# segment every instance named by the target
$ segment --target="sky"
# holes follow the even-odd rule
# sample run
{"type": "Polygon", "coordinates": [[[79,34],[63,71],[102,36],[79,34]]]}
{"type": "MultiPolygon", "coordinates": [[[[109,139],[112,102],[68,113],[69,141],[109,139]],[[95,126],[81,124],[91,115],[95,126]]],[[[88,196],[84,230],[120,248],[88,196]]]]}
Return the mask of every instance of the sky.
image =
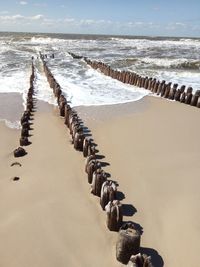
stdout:
{"type": "Polygon", "coordinates": [[[31,32],[60,33],[100,34],[120,35],[171,36],[200,37],[200,0],[20,0],[0,0],[0,31],[31,32]]]}

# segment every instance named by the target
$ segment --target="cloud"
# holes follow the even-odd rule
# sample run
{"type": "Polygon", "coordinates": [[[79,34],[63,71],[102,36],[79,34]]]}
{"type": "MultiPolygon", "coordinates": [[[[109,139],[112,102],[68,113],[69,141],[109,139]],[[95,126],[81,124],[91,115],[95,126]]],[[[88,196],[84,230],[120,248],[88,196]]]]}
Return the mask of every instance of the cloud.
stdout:
{"type": "Polygon", "coordinates": [[[166,30],[176,31],[182,29],[187,28],[189,25],[186,24],[181,22],[172,22],[174,23],[170,23],[165,26],[166,30]]]}
{"type": "Polygon", "coordinates": [[[152,22],[138,21],[130,21],[124,22],[105,20],[97,20],[89,18],[87,19],[77,19],[68,17],[62,18],[53,18],[47,17],[41,14],[37,14],[32,16],[25,16],[20,14],[10,15],[4,11],[6,13],[0,12],[0,30],[7,30],[14,31],[18,30],[29,31],[55,32],[82,33],[105,34],[116,34],[139,35],[173,35],[177,34],[182,36],[191,35],[197,33],[199,36],[199,23],[184,23],[180,21],[162,24],[152,22]]]}
{"type": "Polygon", "coordinates": [[[82,25],[92,25],[96,23],[97,23],[97,21],[90,19],[86,19],[84,20],[80,20],[79,24],[82,25]]]}
{"type": "Polygon", "coordinates": [[[29,3],[25,1],[20,1],[19,4],[22,5],[27,5],[29,3]]]}
{"type": "Polygon", "coordinates": [[[27,16],[27,18],[31,20],[41,20],[45,17],[43,16],[45,15],[39,14],[28,18],[27,16]]]}
{"type": "Polygon", "coordinates": [[[0,21],[7,22],[13,21],[17,21],[22,19],[25,17],[19,14],[15,14],[17,15],[10,16],[6,15],[8,16],[0,16],[0,21]]]}
{"type": "Polygon", "coordinates": [[[144,22],[140,21],[136,21],[134,22],[129,22],[124,24],[124,26],[129,26],[129,28],[137,28],[146,27],[144,28],[152,27],[156,27],[156,24],[152,22],[144,22]]]}
{"type": "Polygon", "coordinates": [[[23,16],[19,14],[14,15],[8,16],[9,15],[4,16],[0,16],[0,23],[8,24],[12,23],[13,24],[19,24],[23,25],[25,23],[30,23],[30,22],[43,20],[44,16],[40,14],[33,16],[23,16]]]}

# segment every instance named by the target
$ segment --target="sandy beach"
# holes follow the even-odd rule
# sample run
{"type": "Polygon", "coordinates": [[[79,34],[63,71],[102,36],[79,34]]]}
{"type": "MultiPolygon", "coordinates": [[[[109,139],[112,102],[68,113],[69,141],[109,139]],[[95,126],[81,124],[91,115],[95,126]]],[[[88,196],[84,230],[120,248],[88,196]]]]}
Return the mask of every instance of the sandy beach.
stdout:
{"type": "MultiPolygon", "coordinates": [[[[142,251],[152,256],[155,267],[167,266],[174,267],[182,266],[189,262],[189,267],[196,267],[199,260],[198,252],[200,247],[198,240],[200,232],[199,225],[200,221],[199,208],[199,171],[200,145],[198,141],[200,132],[199,119],[199,109],[178,103],[152,97],[146,97],[142,100],[121,105],[76,108],[85,125],[89,128],[100,155],[106,156],[101,160],[109,164],[105,169],[119,185],[118,190],[124,194],[124,221],[132,221],[143,229],[142,242],[142,251]]],[[[106,214],[101,209],[98,198],[90,194],[90,189],[84,169],[84,159],[81,153],[74,150],[71,144],[69,133],[56,108],[38,100],[32,128],[30,140],[32,144],[26,148],[28,154],[22,158],[15,159],[12,152],[19,144],[20,131],[7,128],[2,121],[0,125],[1,136],[0,145],[1,170],[0,191],[0,266],[4,267],[47,266],[82,266],[87,267],[98,266],[105,267],[123,266],[115,260],[115,246],[117,234],[108,231],[105,224],[106,214]],[[16,161],[20,162],[22,166],[9,166],[16,161]],[[15,182],[11,179],[16,175],[21,179],[15,182]]]]}
{"type": "Polygon", "coordinates": [[[123,203],[133,205],[137,211],[133,217],[127,217],[126,220],[132,220],[143,227],[142,246],[145,252],[152,255],[155,266],[182,266],[189,260],[189,266],[195,267],[199,258],[198,252],[200,247],[198,241],[200,233],[199,226],[200,218],[198,210],[200,197],[199,192],[199,170],[200,147],[198,139],[200,133],[199,120],[199,110],[195,108],[178,103],[159,98],[147,97],[141,101],[119,106],[84,108],[81,117],[85,116],[88,125],[91,130],[100,150],[106,156],[105,160],[110,163],[106,170],[112,174],[112,179],[116,179],[119,183],[119,188],[125,195],[123,203]],[[86,110],[92,115],[100,114],[101,122],[97,121],[93,118],[89,119],[86,110]]]}

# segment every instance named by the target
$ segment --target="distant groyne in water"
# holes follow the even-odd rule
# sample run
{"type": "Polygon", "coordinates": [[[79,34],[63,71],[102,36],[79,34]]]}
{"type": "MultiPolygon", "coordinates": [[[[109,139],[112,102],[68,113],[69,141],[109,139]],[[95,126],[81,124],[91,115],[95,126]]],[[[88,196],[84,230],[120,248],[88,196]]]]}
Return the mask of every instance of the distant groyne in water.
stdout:
{"type": "Polygon", "coordinates": [[[105,75],[118,80],[124,83],[136,86],[151,91],[152,93],[167,99],[172,100],[178,101],[178,102],[193,106],[200,108],[200,89],[193,93],[193,87],[188,87],[187,90],[185,85],[180,86],[176,83],[172,85],[172,82],[168,82],[167,84],[165,80],[160,81],[155,78],[149,77],[143,77],[134,72],[126,71],[121,71],[112,69],[109,65],[99,61],[92,61],[86,57],[80,56],[70,52],[67,52],[75,59],[82,59],[90,66],[94,69],[99,71],[105,75]]]}

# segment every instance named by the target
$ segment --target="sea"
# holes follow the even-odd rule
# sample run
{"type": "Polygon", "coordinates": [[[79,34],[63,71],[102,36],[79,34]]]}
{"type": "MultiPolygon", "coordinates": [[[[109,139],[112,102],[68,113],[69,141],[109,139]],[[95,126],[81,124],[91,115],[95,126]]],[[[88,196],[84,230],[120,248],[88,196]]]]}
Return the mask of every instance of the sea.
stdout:
{"type": "Polygon", "coordinates": [[[46,55],[46,60],[49,67],[72,106],[111,105],[125,103],[133,101],[138,101],[151,92],[147,90],[123,83],[106,76],[88,66],[82,59],[76,60],[71,57],[68,52],[74,53],[78,55],[109,64],[114,69],[131,71],[143,76],[153,77],[161,81],[176,83],[187,87],[191,86],[194,91],[200,90],[200,38],[151,37],[129,36],[90,35],[72,34],[52,34],[30,33],[20,33],[0,32],[0,119],[5,121],[9,127],[18,128],[19,126],[20,109],[12,116],[6,116],[18,102],[16,100],[18,97],[25,103],[26,94],[29,87],[30,67],[33,56],[37,74],[37,98],[52,104],[56,104],[52,91],[46,84],[44,76],[42,73],[42,63],[39,57],[39,52],[46,55]],[[5,101],[5,95],[9,99],[9,95],[15,96],[13,101],[5,101]]]}

